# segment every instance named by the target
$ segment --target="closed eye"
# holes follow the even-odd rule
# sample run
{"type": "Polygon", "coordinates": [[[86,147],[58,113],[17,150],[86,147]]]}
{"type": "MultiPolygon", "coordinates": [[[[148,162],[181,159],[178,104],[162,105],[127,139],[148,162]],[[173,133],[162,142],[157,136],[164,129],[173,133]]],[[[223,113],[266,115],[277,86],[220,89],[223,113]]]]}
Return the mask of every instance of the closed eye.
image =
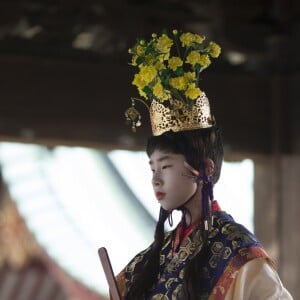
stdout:
{"type": "Polygon", "coordinates": [[[172,167],[172,165],[166,165],[161,167],[163,168],[161,169],[164,169],[172,167]]]}

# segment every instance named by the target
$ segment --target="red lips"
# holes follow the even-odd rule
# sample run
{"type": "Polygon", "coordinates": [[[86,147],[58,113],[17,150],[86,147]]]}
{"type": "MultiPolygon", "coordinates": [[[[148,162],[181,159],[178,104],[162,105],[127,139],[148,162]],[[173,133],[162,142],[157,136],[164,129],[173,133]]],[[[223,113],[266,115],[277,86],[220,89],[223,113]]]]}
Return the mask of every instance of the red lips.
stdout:
{"type": "Polygon", "coordinates": [[[156,192],[155,194],[157,199],[160,200],[164,197],[165,193],[160,192],[156,192]]]}

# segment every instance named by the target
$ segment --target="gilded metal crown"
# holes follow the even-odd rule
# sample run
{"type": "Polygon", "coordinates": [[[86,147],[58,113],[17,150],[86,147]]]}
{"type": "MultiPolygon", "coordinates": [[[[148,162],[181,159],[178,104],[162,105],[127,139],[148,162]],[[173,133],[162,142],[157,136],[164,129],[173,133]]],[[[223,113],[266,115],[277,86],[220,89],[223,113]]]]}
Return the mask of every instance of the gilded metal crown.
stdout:
{"type": "Polygon", "coordinates": [[[139,112],[135,107],[135,101],[141,101],[149,110],[152,133],[155,136],[160,135],[168,131],[178,132],[179,131],[208,128],[215,125],[215,119],[210,110],[209,100],[203,91],[200,96],[195,100],[193,105],[189,106],[181,101],[174,99],[170,99],[162,103],[154,99],[151,102],[150,108],[143,100],[136,98],[132,98],[132,106],[127,109],[125,113],[126,119],[132,126],[132,130],[135,131],[137,127],[141,126],[141,116],[139,112]]]}
{"type": "Polygon", "coordinates": [[[209,102],[204,92],[200,89],[199,84],[200,73],[210,66],[212,58],[217,58],[221,50],[220,46],[213,42],[207,43],[204,36],[188,32],[181,32],[177,30],[173,30],[171,35],[164,31],[160,36],[154,33],[149,41],[142,39],[138,39],[136,43],[129,51],[132,56],[131,65],[139,70],[134,75],[132,84],[136,86],[141,97],[145,99],[131,98],[132,103],[131,107],[126,110],[125,115],[127,120],[132,126],[132,130],[135,131],[137,127],[141,125],[141,116],[139,112],[135,107],[135,101],[139,101],[145,104],[149,110],[153,135],[159,135],[167,131],[179,131],[206,128],[213,126],[215,122],[213,117],[211,116],[209,102]]]}
{"type": "Polygon", "coordinates": [[[152,130],[153,135],[156,136],[168,131],[178,132],[179,131],[199,129],[212,127],[215,123],[214,117],[211,115],[209,101],[204,92],[197,99],[192,107],[188,107],[180,101],[176,100],[171,100],[169,107],[155,100],[152,101],[149,111],[152,130]]]}

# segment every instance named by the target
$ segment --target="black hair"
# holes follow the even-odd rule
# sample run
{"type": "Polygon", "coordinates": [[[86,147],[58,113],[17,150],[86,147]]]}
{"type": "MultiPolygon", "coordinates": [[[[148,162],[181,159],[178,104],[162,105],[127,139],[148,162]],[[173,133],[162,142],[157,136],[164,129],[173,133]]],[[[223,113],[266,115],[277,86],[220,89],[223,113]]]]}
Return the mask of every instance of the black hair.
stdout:
{"type": "MultiPolygon", "coordinates": [[[[219,180],[223,159],[223,149],[220,129],[215,126],[211,128],[177,132],[167,132],[159,136],[149,137],[146,150],[149,157],[155,150],[159,150],[184,155],[188,163],[194,168],[200,172],[204,172],[204,159],[211,158],[214,162],[213,182],[215,183],[219,180]]],[[[133,282],[129,289],[126,299],[135,300],[139,300],[144,299],[147,291],[149,291],[157,279],[160,263],[160,252],[164,242],[164,223],[168,216],[169,212],[161,208],[158,222],[156,227],[154,241],[144,260],[137,265],[134,271],[133,278],[133,282]]],[[[207,240],[207,232],[202,231],[203,246],[201,251],[193,258],[186,263],[184,272],[183,291],[184,299],[189,300],[200,299],[199,296],[205,294],[205,289],[199,285],[198,279],[202,276],[203,265],[204,263],[203,259],[207,254],[208,249],[207,240]]]]}
{"type": "Polygon", "coordinates": [[[159,136],[153,136],[148,139],[147,147],[146,151],[149,158],[156,149],[164,151],[169,151],[176,154],[180,154],[184,155],[187,161],[192,167],[200,172],[203,171],[203,164],[205,159],[210,157],[214,162],[213,182],[215,183],[219,180],[223,159],[223,149],[220,129],[215,126],[210,128],[193,130],[176,132],[167,132],[159,136]]]}

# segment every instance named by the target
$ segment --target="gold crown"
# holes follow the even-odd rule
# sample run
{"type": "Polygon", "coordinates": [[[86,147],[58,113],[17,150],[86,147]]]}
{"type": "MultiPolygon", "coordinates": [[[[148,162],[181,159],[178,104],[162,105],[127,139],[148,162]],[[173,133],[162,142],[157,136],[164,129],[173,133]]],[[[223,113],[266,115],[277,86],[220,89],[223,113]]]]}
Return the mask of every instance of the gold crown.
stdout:
{"type": "Polygon", "coordinates": [[[162,103],[154,99],[152,100],[150,108],[142,99],[132,98],[132,106],[126,110],[125,115],[128,122],[132,124],[132,129],[135,133],[137,127],[141,126],[141,116],[139,112],[135,107],[135,100],[141,101],[149,110],[151,126],[153,135],[156,136],[160,135],[168,131],[178,132],[179,131],[208,128],[215,125],[215,119],[213,115],[211,115],[209,101],[204,92],[197,98],[192,106],[189,106],[180,101],[175,99],[171,99],[162,103]]]}
{"type": "Polygon", "coordinates": [[[134,132],[141,123],[141,116],[139,112],[135,107],[135,100],[139,101],[145,104],[149,111],[153,135],[159,135],[167,131],[179,131],[206,128],[213,126],[215,122],[210,112],[209,102],[205,94],[199,87],[199,74],[211,64],[211,58],[216,58],[219,56],[221,49],[215,42],[205,43],[205,36],[194,34],[189,32],[185,33],[173,30],[171,37],[165,31],[160,35],[152,34],[152,38],[148,41],[138,38],[137,43],[128,51],[132,56],[131,65],[138,68],[138,72],[134,76],[132,84],[136,86],[140,95],[146,100],[131,97],[132,105],[125,113],[127,121],[131,123],[134,132]]]}
{"type": "Polygon", "coordinates": [[[149,109],[152,132],[154,136],[160,135],[168,131],[172,131],[174,132],[212,127],[215,123],[214,117],[211,115],[209,101],[204,92],[200,96],[192,107],[189,107],[180,101],[176,100],[171,100],[169,107],[155,100],[153,100],[149,109]]]}

